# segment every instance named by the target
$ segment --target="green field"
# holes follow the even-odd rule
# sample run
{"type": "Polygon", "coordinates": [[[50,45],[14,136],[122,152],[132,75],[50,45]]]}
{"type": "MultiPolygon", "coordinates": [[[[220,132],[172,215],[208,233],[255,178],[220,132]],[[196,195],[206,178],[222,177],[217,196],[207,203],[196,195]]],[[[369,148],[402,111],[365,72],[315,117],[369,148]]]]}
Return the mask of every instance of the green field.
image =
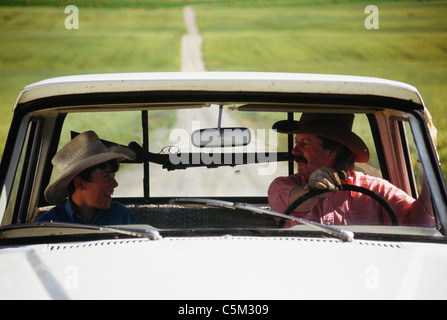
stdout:
{"type": "Polygon", "coordinates": [[[447,98],[447,1],[381,1],[339,0],[167,0],[77,0],[69,1],[47,0],[2,0],[0,7],[0,74],[3,80],[0,86],[0,149],[2,151],[12,115],[11,109],[20,91],[25,85],[45,78],[63,75],[104,72],[175,71],[180,69],[180,39],[185,31],[181,8],[186,4],[194,6],[199,28],[204,39],[204,56],[208,70],[304,72],[374,76],[407,82],[417,87],[431,112],[439,132],[438,147],[442,162],[447,160],[447,119],[444,115],[444,102],[447,98]],[[80,14],[79,30],[67,30],[64,26],[65,17],[64,7],[69,4],[79,5],[80,14]],[[367,30],[364,26],[366,4],[375,4],[379,10],[379,30],[367,30]]]}
{"type": "MultiPolygon", "coordinates": [[[[364,27],[365,13],[365,4],[355,2],[328,5],[287,7],[271,9],[254,8],[250,10],[240,10],[236,8],[223,8],[217,11],[207,5],[196,9],[199,28],[205,40],[204,45],[205,61],[209,70],[237,70],[295,72],[340,74],[373,76],[406,82],[417,87],[432,115],[438,131],[438,150],[442,162],[447,160],[447,119],[444,106],[447,99],[447,2],[379,2],[379,30],[368,30],[364,27]]],[[[443,165],[443,171],[447,173],[447,165],[443,165]]]]}
{"type": "MultiPolygon", "coordinates": [[[[1,3],[4,6],[24,6],[31,7],[36,6],[59,7],[63,7],[67,5],[75,5],[82,8],[148,8],[152,9],[165,8],[175,8],[182,7],[186,5],[210,5],[215,8],[227,7],[246,8],[265,8],[309,6],[316,6],[330,4],[356,3],[371,4],[377,5],[381,3],[394,0],[378,0],[373,3],[368,0],[69,0],[2,0],[1,3]]],[[[419,0],[421,3],[423,0],[419,0]]]]}
{"type": "Polygon", "coordinates": [[[0,76],[3,80],[0,86],[0,109],[2,116],[0,120],[0,146],[2,151],[12,116],[11,110],[20,91],[27,84],[50,77],[74,74],[123,72],[176,71],[180,69],[180,40],[184,30],[181,10],[160,9],[152,10],[123,8],[118,10],[108,9],[80,9],[80,21],[78,30],[67,30],[64,25],[66,16],[63,9],[49,7],[0,7],[0,76]]]}

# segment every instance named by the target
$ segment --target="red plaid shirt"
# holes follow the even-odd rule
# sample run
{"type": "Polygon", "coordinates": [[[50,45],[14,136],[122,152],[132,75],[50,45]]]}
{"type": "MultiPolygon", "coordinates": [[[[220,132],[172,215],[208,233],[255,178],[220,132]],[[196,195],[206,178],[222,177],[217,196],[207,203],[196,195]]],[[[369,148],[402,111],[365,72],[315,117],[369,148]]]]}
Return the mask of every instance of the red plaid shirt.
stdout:
{"type": "MultiPolygon", "coordinates": [[[[391,225],[391,221],[385,209],[375,200],[370,197],[357,192],[345,191],[334,193],[330,193],[324,198],[319,200],[310,212],[302,214],[294,213],[291,215],[324,224],[337,225],[391,225]]],[[[387,181],[376,177],[367,176],[362,173],[351,171],[348,175],[348,179],[342,183],[364,187],[382,196],[393,208],[398,218],[400,225],[406,226],[435,227],[434,217],[426,211],[420,199],[416,200],[404,192],[387,181]]],[[[274,180],[270,186],[268,193],[270,206],[273,211],[283,213],[289,205],[289,196],[292,189],[299,185],[303,186],[307,184],[307,180],[304,179],[298,174],[287,177],[280,177],[274,180]]],[[[298,223],[288,220],[284,227],[292,226],[298,223]]]]}

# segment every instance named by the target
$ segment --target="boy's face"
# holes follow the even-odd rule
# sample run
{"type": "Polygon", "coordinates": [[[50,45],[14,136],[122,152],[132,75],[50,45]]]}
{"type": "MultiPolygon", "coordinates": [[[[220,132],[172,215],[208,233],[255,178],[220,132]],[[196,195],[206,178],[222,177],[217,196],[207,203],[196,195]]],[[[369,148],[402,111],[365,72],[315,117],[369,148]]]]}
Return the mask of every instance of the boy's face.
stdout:
{"type": "Polygon", "coordinates": [[[80,190],[83,200],[83,204],[97,209],[106,209],[110,208],[112,197],[114,190],[118,185],[117,181],[115,179],[115,174],[109,166],[105,169],[97,169],[92,172],[91,177],[91,182],[83,181],[85,187],[80,190]]]}

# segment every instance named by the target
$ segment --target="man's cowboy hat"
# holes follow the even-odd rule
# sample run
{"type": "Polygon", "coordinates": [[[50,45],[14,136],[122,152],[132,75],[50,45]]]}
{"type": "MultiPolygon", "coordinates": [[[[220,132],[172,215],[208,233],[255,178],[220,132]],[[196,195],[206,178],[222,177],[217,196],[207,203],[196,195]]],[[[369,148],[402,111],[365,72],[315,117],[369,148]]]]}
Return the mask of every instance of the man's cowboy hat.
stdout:
{"type": "Polygon", "coordinates": [[[68,196],[67,186],[73,179],[83,171],[91,167],[108,161],[114,159],[119,162],[125,160],[132,160],[137,156],[131,149],[117,145],[107,148],[93,131],[88,131],[78,135],[68,143],[56,154],[52,160],[53,165],[59,174],[48,186],[45,191],[45,197],[49,203],[56,204],[66,199],[68,196]]]}
{"type": "Polygon", "coordinates": [[[307,113],[303,113],[299,121],[283,120],[278,122],[273,125],[273,129],[281,133],[296,134],[314,134],[337,142],[345,146],[353,152],[355,162],[365,163],[369,161],[370,155],[368,148],[361,138],[351,131],[354,119],[354,114],[329,114],[307,113]]]}

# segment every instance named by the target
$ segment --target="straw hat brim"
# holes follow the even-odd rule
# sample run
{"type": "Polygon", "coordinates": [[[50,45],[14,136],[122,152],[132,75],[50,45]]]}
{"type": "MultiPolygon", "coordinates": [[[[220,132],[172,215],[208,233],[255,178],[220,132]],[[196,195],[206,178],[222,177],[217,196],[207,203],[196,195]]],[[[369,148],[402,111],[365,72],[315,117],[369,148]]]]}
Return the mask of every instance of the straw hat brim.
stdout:
{"type": "Polygon", "coordinates": [[[133,151],[124,147],[117,146],[109,149],[105,152],[93,155],[80,161],[64,172],[59,173],[56,177],[47,187],[44,194],[47,201],[52,204],[56,204],[65,200],[69,196],[67,189],[69,183],[78,175],[83,171],[91,167],[114,159],[120,162],[124,160],[131,160],[135,158],[135,155],[133,151]]]}

